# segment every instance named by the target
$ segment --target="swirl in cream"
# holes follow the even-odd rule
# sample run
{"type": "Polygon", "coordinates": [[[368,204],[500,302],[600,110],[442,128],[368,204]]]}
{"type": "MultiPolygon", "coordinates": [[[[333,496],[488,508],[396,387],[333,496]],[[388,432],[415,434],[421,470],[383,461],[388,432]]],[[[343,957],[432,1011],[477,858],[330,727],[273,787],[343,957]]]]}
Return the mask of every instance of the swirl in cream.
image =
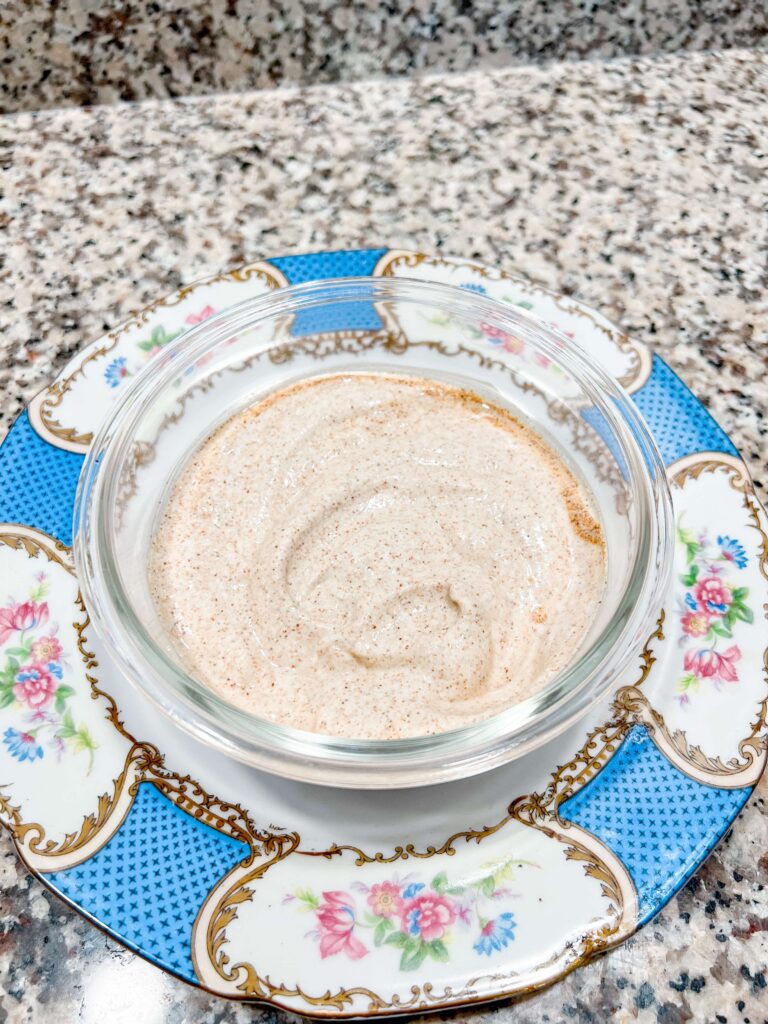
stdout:
{"type": "Polygon", "coordinates": [[[437,733],[484,719],[538,691],[573,659],[594,617],[605,586],[605,548],[588,493],[544,441],[505,411],[464,390],[428,380],[375,374],[348,374],[314,378],[278,392],[233,417],[202,444],[185,467],[163,511],[153,541],[149,584],[162,621],[174,640],[188,671],[230,702],[264,718],[313,732],[356,738],[398,738],[437,733]]]}

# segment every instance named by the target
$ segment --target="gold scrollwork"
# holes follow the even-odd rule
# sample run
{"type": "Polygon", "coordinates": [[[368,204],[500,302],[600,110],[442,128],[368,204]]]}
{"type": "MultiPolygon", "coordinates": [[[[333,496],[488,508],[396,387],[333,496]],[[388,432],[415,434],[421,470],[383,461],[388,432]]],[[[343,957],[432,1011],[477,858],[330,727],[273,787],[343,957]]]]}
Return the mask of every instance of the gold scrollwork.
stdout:
{"type": "MultiPolygon", "coordinates": [[[[236,867],[212,892],[199,911],[193,933],[193,961],[201,986],[234,999],[257,1000],[295,1010],[294,999],[313,1009],[331,1011],[334,1017],[410,1012],[439,1004],[441,1008],[461,1006],[532,991],[562,976],[623,939],[634,930],[638,916],[635,888],[621,861],[596,838],[572,823],[561,821],[556,811],[560,803],[583,785],[604,764],[628,730],[628,722],[621,720],[595,728],[574,760],[558,769],[544,794],[521,797],[511,803],[505,816],[493,826],[456,832],[441,845],[417,850],[414,843],[396,847],[392,853],[367,853],[356,846],[335,844],[323,851],[302,851],[299,835],[264,837],[263,850],[273,855],[253,869],[247,862],[236,867]],[[226,950],[228,926],[236,919],[238,906],[253,899],[251,884],[263,878],[269,868],[291,854],[331,859],[351,852],[356,866],[455,855],[457,842],[479,843],[514,820],[564,844],[566,858],[583,863],[586,876],[596,879],[607,902],[606,919],[580,937],[580,947],[569,945],[537,968],[537,981],[518,984],[514,972],[477,976],[457,991],[447,987],[438,994],[430,982],[410,987],[411,999],[396,994],[387,999],[365,987],[343,988],[316,994],[260,976],[253,964],[240,961],[232,965],[226,950]],[[477,987],[482,981],[499,985],[495,991],[478,993],[477,987]],[[367,1000],[366,1009],[352,1009],[358,996],[367,1000]]],[[[634,688],[643,685],[654,663],[651,641],[663,638],[664,612],[640,654],[640,673],[634,688]]]]}
{"type": "Polygon", "coordinates": [[[628,724],[642,724],[661,751],[679,768],[686,774],[700,782],[724,788],[739,788],[754,783],[765,762],[766,754],[766,741],[765,732],[768,698],[762,702],[756,718],[752,724],[749,736],[742,740],[739,745],[740,758],[734,757],[725,762],[718,756],[707,755],[699,745],[691,744],[683,730],[670,731],[661,714],[652,708],[646,696],[632,687],[625,687],[618,691],[614,703],[617,713],[624,715],[628,724]]]}
{"type": "Polygon", "coordinates": [[[687,480],[697,480],[703,474],[711,474],[718,471],[724,471],[728,472],[731,487],[746,494],[752,490],[752,483],[746,466],[740,458],[723,453],[713,452],[688,454],[667,467],[667,475],[671,483],[679,487],[684,487],[687,480]]]}
{"type": "Polygon", "coordinates": [[[239,864],[216,887],[198,913],[193,932],[193,962],[201,987],[238,1000],[255,1000],[302,1012],[324,1010],[323,1016],[339,1017],[403,1013],[438,1005],[442,1008],[461,1006],[531,992],[568,972],[622,938],[631,928],[623,916],[628,880],[616,878],[614,866],[601,857],[596,841],[586,833],[564,837],[544,828],[554,838],[567,842],[566,858],[584,862],[587,874],[600,882],[602,892],[610,902],[606,913],[610,919],[594,927],[576,941],[569,941],[546,961],[524,975],[511,971],[476,975],[459,989],[447,986],[439,991],[429,982],[411,985],[408,996],[398,993],[386,998],[366,986],[343,987],[313,994],[300,986],[273,981],[269,975],[260,975],[252,963],[241,961],[233,963],[226,949],[228,941],[227,929],[237,917],[238,908],[253,898],[253,886],[272,866],[298,850],[299,837],[273,837],[263,846],[270,859],[254,867],[247,863],[239,864]],[[365,1008],[354,1005],[359,998],[365,1001],[365,1008]]]}
{"type": "Polygon", "coordinates": [[[469,261],[430,256],[420,252],[405,250],[389,250],[379,261],[373,271],[373,277],[394,277],[397,266],[412,269],[427,265],[452,269],[465,268],[485,279],[514,282],[533,294],[543,295],[552,300],[554,305],[563,312],[587,320],[614,344],[618,350],[630,356],[631,366],[617,381],[630,393],[635,392],[646,383],[652,370],[652,354],[646,346],[634,341],[616,327],[611,326],[589,308],[579,303],[567,301],[565,297],[520,275],[490,268],[484,265],[469,261]]]}
{"type": "MultiPolygon", "coordinates": [[[[149,744],[133,744],[126,760],[137,770],[128,787],[134,794],[140,782],[151,781],[187,812],[248,843],[249,853],[212,891],[199,913],[194,929],[204,926],[206,960],[216,976],[211,978],[204,965],[194,961],[203,986],[222,991],[235,998],[260,1000],[291,1009],[290,1000],[299,1000],[308,1008],[330,1011],[334,1016],[361,1015],[355,1000],[367,999],[367,1014],[408,1012],[433,1006],[461,1006],[537,989],[624,938],[636,925],[634,890],[621,864],[594,838],[574,824],[560,820],[558,810],[561,803],[588,782],[608,760],[632,724],[641,720],[651,723],[657,735],[665,730],[661,716],[643,718],[650,706],[641,688],[654,663],[652,640],[663,640],[663,612],[640,657],[641,672],[636,683],[617,692],[612,720],[592,731],[576,757],[556,770],[543,793],[521,797],[512,802],[505,817],[494,826],[455,833],[440,846],[430,846],[419,852],[412,843],[397,847],[392,854],[368,854],[354,846],[333,846],[312,856],[333,857],[349,852],[356,856],[356,865],[454,854],[457,841],[480,842],[514,820],[541,831],[566,845],[566,857],[583,863],[587,874],[598,881],[609,904],[609,919],[583,936],[578,948],[570,946],[537,968],[535,983],[521,983],[514,974],[479,975],[457,991],[447,987],[438,993],[430,983],[410,987],[410,998],[395,994],[388,1000],[363,987],[313,994],[260,977],[250,963],[231,963],[227,950],[227,928],[237,916],[237,908],[254,897],[250,885],[260,880],[271,866],[300,850],[300,837],[294,833],[277,835],[257,831],[249,815],[238,805],[227,804],[206,793],[194,780],[166,769],[163,756],[149,744]],[[490,982],[498,988],[478,993],[478,985],[490,982]]],[[[53,848],[33,823],[23,824],[19,810],[1,793],[0,808],[14,832],[43,856],[71,855],[100,835],[116,806],[114,796],[100,798],[96,812],[84,821],[82,828],[53,848]]],[[[111,724],[125,737],[133,740],[122,724],[114,700],[98,688],[93,671],[98,665],[86,639],[87,613],[78,594],[78,609],[86,618],[74,624],[93,697],[106,699],[111,724]]],[[[72,574],[65,548],[48,538],[37,540],[34,532],[16,527],[17,536],[0,534],[0,542],[35,557],[40,551],[72,574]]],[[[745,504],[762,539],[762,571],[765,576],[768,541],[755,500],[745,490],[745,504]]],[[[703,770],[721,769],[715,760],[688,748],[693,763],[703,770]]],[[[765,701],[751,733],[754,739],[765,727],[766,707],[765,701]]],[[[749,738],[743,742],[745,758],[750,756],[749,738]]],[[[121,777],[115,782],[115,792],[121,788],[121,777]]],[[[668,742],[681,744],[674,734],[668,742]]]]}
{"type": "MultiPolygon", "coordinates": [[[[738,747],[739,755],[725,761],[719,756],[707,754],[699,744],[691,743],[683,729],[670,730],[661,713],[652,707],[647,697],[634,686],[621,688],[613,701],[616,717],[630,724],[643,724],[661,751],[683,772],[700,782],[725,788],[738,788],[755,783],[763,769],[768,755],[768,694],[759,704],[748,735],[741,740],[738,747]]],[[[740,460],[712,453],[699,456],[699,461],[686,458],[684,467],[675,470],[671,477],[680,487],[689,479],[698,479],[702,473],[712,473],[719,469],[729,473],[731,486],[743,493],[743,505],[749,518],[749,523],[760,535],[759,568],[764,578],[768,579],[768,536],[761,521],[760,507],[750,489],[748,473],[740,460]]],[[[768,684],[768,647],[763,654],[764,681],[768,684]]],[[[768,604],[763,609],[768,617],[768,604]]]]}
{"type": "Polygon", "coordinates": [[[41,531],[13,523],[0,523],[0,544],[16,551],[24,550],[29,557],[34,557],[39,553],[43,554],[49,561],[60,566],[71,575],[74,575],[74,567],[71,560],[71,551],[57,539],[41,531]]]}
{"type": "MultiPolygon", "coordinates": [[[[513,819],[523,820],[522,808],[529,806],[526,823],[533,824],[533,820],[543,820],[598,772],[614,753],[629,728],[627,716],[615,713],[614,718],[590,731],[584,744],[571,761],[557,768],[544,792],[517,798],[498,822],[478,829],[467,829],[454,833],[439,846],[431,845],[419,851],[413,843],[396,845],[391,853],[378,852],[368,853],[354,845],[334,844],[326,849],[316,851],[297,848],[297,855],[330,859],[348,852],[355,854],[357,866],[372,863],[392,863],[410,858],[419,859],[456,855],[456,842],[477,843],[498,832],[513,819]]],[[[663,639],[663,625],[666,613],[662,610],[654,630],[649,636],[639,656],[640,673],[632,689],[638,690],[647,679],[655,660],[652,645],[653,641],[663,639]]]]}
{"type": "MultiPolygon", "coordinates": [[[[758,706],[748,734],[738,744],[739,757],[734,756],[725,761],[720,756],[707,754],[699,744],[692,743],[683,729],[670,730],[662,714],[652,707],[647,697],[632,687],[625,687],[617,692],[614,704],[616,713],[633,724],[643,724],[658,747],[679,769],[697,781],[723,788],[739,788],[756,783],[768,759],[768,693],[758,706]]],[[[761,575],[768,581],[768,535],[763,525],[762,509],[756,498],[747,467],[740,458],[719,452],[699,452],[684,457],[669,466],[667,472],[672,485],[683,488],[688,481],[700,479],[704,474],[726,472],[731,487],[743,495],[742,503],[750,525],[760,535],[760,552],[758,562],[761,575]]],[[[763,653],[763,676],[768,687],[768,646],[763,653]]],[[[768,619],[768,603],[763,609],[768,619]]]]}
{"type": "Polygon", "coordinates": [[[63,839],[57,841],[47,838],[44,826],[37,822],[24,823],[18,815],[10,826],[14,840],[28,861],[40,871],[57,871],[77,865],[94,854],[113,836],[124,820],[130,808],[135,787],[140,779],[138,769],[142,754],[141,748],[135,746],[128,752],[122,772],[114,782],[112,793],[104,793],[98,796],[96,811],[85,816],[79,829],[66,834],[63,839]]]}
{"type": "Polygon", "coordinates": [[[626,498],[623,478],[606,443],[589,425],[584,419],[563,403],[549,397],[531,381],[521,378],[510,365],[475,348],[460,344],[450,346],[439,340],[409,340],[400,327],[396,324],[390,329],[372,332],[352,331],[341,331],[293,339],[268,350],[267,355],[272,363],[283,364],[289,362],[298,354],[319,360],[335,355],[354,354],[379,348],[394,355],[401,355],[408,350],[421,349],[449,358],[466,357],[472,359],[480,369],[500,371],[505,374],[516,388],[525,394],[532,394],[542,399],[553,422],[567,424],[571,432],[571,439],[575,449],[582,453],[595,468],[597,479],[611,483],[616,493],[618,511],[624,511],[626,498]]]}
{"type": "Polygon", "coordinates": [[[72,451],[83,452],[91,442],[93,436],[92,432],[81,433],[75,428],[62,425],[55,417],[53,411],[59,406],[76,380],[83,375],[88,364],[110,353],[123,335],[136,327],[145,325],[156,310],[171,308],[178,305],[199,288],[226,282],[244,283],[254,278],[262,279],[271,290],[288,286],[288,281],[277,268],[266,262],[257,262],[190,283],[174,293],[156,300],[131,315],[128,319],[106,335],[104,341],[82,358],[74,369],[61,379],[56,380],[33,399],[28,408],[30,420],[39,432],[43,431],[53,443],[72,451]]]}
{"type": "MultiPolygon", "coordinates": [[[[257,830],[249,815],[240,805],[228,803],[209,793],[188,775],[182,775],[167,768],[163,755],[151,744],[138,742],[125,727],[114,698],[100,687],[95,672],[98,662],[87,641],[87,630],[90,620],[79,589],[74,598],[77,614],[72,623],[92,700],[103,701],[107,720],[129,744],[122,770],[113,783],[112,791],[98,795],[95,810],[85,816],[80,826],[57,841],[47,837],[45,826],[38,822],[24,822],[20,808],[12,804],[8,795],[0,791],[0,813],[27,865],[42,873],[73,866],[94,855],[115,833],[127,816],[140,783],[151,782],[178,807],[209,826],[247,844],[253,857],[266,835],[257,830]]],[[[54,539],[34,529],[13,524],[0,525],[0,543],[16,551],[24,551],[30,559],[41,555],[61,566],[70,576],[74,576],[69,550],[54,539]]]]}
{"type": "Polygon", "coordinates": [[[451,835],[439,848],[429,844],[424,850],[418,850],[413,842],[402,846],[396,846],[391,854],[386,855],[380,851],[370,855],[355,846],[346,844],[340,845],[335,844],[323,851],[296,850],[301,856],[318,857],[329,859],[349,851],[356,856],[355,865],[361,866],[367,863],[383,863],[387,864],[411,858],[418,859],[429,859],[436,856],[452,856],[456,854],[455,844],[461,840],[468,844],[473,842],[478,844],[484,839],[502,829],[511,819],[509,814],[493,825],[477,830],[463,830],[451,835]]]}

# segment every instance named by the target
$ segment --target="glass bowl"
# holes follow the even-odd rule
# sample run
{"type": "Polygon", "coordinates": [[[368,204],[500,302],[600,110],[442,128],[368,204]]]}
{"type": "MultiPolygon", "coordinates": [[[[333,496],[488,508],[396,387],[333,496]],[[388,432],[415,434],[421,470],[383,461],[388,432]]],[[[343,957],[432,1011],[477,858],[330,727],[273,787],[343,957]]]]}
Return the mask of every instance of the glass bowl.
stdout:
{"type": "Polygon", "coordinates": [[[400,279],[359,278],[299,285],[248,300],[196,326],[157,355],[133,380],[94,439],[81,476],[75,509],[74,554],[80,583],[93,623],[129,680],[184,729],[203,742],[253,766],[296,780],[356,788],[415,787],[473,775],[517,758],[562,732],[605,694],[634,659],[656,623],[672,560],[671,501],[662,460],[643,420],[622,388],[577,346],[524,311],[457,287],[400,279]],[[607,561],[607,588],[592,625],[571,664],[533,696],[481,722],[436,735],[394,740],[349,739],[306,732],[257,717],[229,703],[188,674],[162,626],[148,587],[147,564],[153,532],[170,488],[188,457],[224,420],[268,393],[310,376],[354,371],[394,373],[440,380],[466,388],[509,410],[546,440],[591,492],[603,524],[607,561]]]}

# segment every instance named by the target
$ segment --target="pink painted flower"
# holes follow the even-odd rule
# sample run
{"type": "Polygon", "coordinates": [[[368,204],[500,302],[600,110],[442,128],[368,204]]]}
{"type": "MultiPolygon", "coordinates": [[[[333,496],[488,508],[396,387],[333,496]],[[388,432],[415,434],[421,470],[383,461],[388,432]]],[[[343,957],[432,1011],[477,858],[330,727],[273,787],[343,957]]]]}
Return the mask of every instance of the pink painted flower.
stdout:
{"type": "Polygon", "coordinates": [[[571,341],[575,340],[575,336],[574,332],[564,330],[562,327],[555,322],[550,322],[550,326],[566,337],[571,341]]]}
{"type": "Polygon", "coordinates": [[[320,936],[320,954],[323,959],[342,952],[356,961],[366,955],[369,951],[353,934],[356,921],[353,900],[347,893],[340,891],[325,891],[323,895],[323,902],[316,910],[320,936]]]}
{"type": "Polygon", "coordinates": [[[189,314],[186,318],[185,322],[189,325],[195,325],[201,323],[215,314],[215,310],[210,305],[206,305],[199,314],[189,314]]]}
{"type": "Polygon", "coordinates": [[[503,349],[506,351],[516,355],[519,355],[523,353],[525,349],[524,343],[520,340],[507,334],[503,343],[503,349]]]}
{"type": "Polygon", "coordinates": [[[542,353],[535,352],[533,356],[534,362],[543,368],[547,368],[551,363],[551,359],[542,353]]]}
{"type": "Polygon", "coordinates": [[[403,904],[400,885],[385,881],[380,884],[372,884],[367,901],[375,915],[386,918],[400,915],[403,904]]]}
{"type": "Polygon", "coordinates": [[[63,650],[61,644],[55,636],[46,636],[34,642],[31,649],[31,657],[33,662],[47,665],[49,662],[56,662],[60,660],[63,650]]]}
{"type": "Polygon", "coordinates": [[[706,612],[698,610],[696,611],[688,611],[682,618],[682,629],[688,636],[697,637],[705,636],[709,630],[710,624],[710,617],[706,612]]]}
{"type": "Polygon", "coordinates": [[[471,923],[471,909],[469,904],[463,903],[456,907],[457,917],[464,925],[469,926],[471,923]]]}
{"type": "Polygon", "coordinates": [[[426,892],[406,901],[400,913],[402,931],[413,936],[420,937],[427,942],[442,938],[446,931],[455,922],[457,914],[453,903],[448,897],[430,892],[426,892]]]}
{"type": "Polygon", "coordinates": [[[16,604],[0,609],[0,644],[3,644],[14,631],[22,631],[43,625],[48,619],[49,615],[47,602],[38,603],[34,601],[28,601],[21,604],[16,604]]]}
{"type": "Polygon", "coordinates": [[[732,603],[732,595],[730,589],[718,578],[711,576],[700,581],[695,588],[695,597],[701,609],[712,615],[723,614],[727,611],[727,607],[732,603]]]}
{"type": "Polygon", "coordinates": [[[58,723],[57,717],[53,714],[40,708],[36,708],[29,712],[26,717],[26,721],[33,726],[50,725],[58,723]]]}
{"type": "Polygon", "coordinates": [[[734,645],[722,653],[708,649],[687,652],[684,658],[684,666],[686,671],[692,673],[699,679],[710,678],[716,681],[734,682],[739,680],[734,663],[742,657],[739,647],[734,645]]]}
{"type": "Polygon", "coordinates": [[[19,702],[25,703],[32,709],[40,708],[48,703],[52,698],[58,686],[58,682],[43,665],[29,665],[18,671],[15,677],[16,681],[13,690],[14,695],[19,702]]]}
{"type": "Polygon", "coordinates": [[[480,328],[489,340],[499,343],[503,341],[510,336],[506,332],[487,323],[483,322],[480,326],[480,328]]]}

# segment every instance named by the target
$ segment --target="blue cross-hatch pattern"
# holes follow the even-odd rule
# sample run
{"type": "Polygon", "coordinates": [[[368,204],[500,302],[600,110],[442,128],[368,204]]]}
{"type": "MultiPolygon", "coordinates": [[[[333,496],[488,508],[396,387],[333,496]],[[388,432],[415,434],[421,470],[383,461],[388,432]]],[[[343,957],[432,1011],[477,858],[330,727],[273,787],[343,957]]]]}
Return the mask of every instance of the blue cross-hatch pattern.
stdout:
{"type": "Polygon", "coordinates": [[[692,779],[677,768],[658,750],[644,726],[634,726],[626,740],[599,774],[559,808],[561,818],[575,823],[594,834],[621,859],[631,876],[638,894],[640,924],[655,914],[687,879],[720,838],[748,798],[752,788],[725,789],[706,786],[692,779]]]}
{"type": "Polygon", "coordinates": [[[13,522],[33,527],[55,537],[69,547],[72,542],[72,517],[77,484],[84,456],[52,447],[36,433],[29,421],[27,413],[23,412],[14,423],[0,448],[0,522],[13,522]]]}
{"type": "MultiPolygon", "coordinates": [[[[371,276],[379,259],[386,254],[387,249],[330,252],[278,258],[269,261],[283,273],[291,284],[343,277],[371,276]]],[[[297,314],[291,332],[296,337],[338,330],[375,330],[381,327],[381,321],[372,304],[361,302],[335,302],[327,307],[303,310],[297,314]]]]}
{"type": "Polygon", "coordinates": [[[141,952],[162,966],[189,980],[196,979],[191,957],[192,928],[199,908],[214,885],[233,867],[248,855],[248,846],[205,825],[178,808],[151,783],[142,783],[125,821],[109,842],[92,857],[76,867],[47,875],[46,882],[103,925],[126,945],[141,952]]]}
{"type": "MultiPolygon", "coordinates": [[[[249,852],[246,845],[208,828],[178,809],[151,784],[142,784],[123,825],[106,846],[82,865],[46,876],[50,885],[133,948],[189,980],[195,979],[189,951],[192,926],[200,905],[215,883],[249,852]]],[[[653,915],[687,878],[726,829],[745,802],[751,789],[727,790],[703,786],[684,775],[659,752],[643,727],[636,727],[605,768],[578,793],[560,807],[560,814],[595,834],[623,860],[638,890],[641,921],[653,915]]],[[[12,427],[0,450],[0,519],[32,526],[71,544],[72,508],[83,456],[52,447],[34,432],[24,412],[12,427]]],[[[712,450],[736,454],[733,445],[696,398],[659,357],[654,356],[652,376],[633,398],[652,431],[667,464],[691,452],[712,450]]],[[[336,277],[370,275],[385,249],[291,256],[270,261],[293,283],[336,277]]],[[[377,328],[381,323],[370,304],[335,304],[332,321],[322,313],[300,314],[293,327],[297,336],[338,327],[377,328]]]]}
{"type": "Polygon", "coordinates": [[[660,357],[654,354],[651,375],[644,385],[631,396],[649,426],[666,466],[688,454],[703,451],[713,451],[726,453],[736,456],[738,452],[722,429],[688,388],[660,357]]]}

